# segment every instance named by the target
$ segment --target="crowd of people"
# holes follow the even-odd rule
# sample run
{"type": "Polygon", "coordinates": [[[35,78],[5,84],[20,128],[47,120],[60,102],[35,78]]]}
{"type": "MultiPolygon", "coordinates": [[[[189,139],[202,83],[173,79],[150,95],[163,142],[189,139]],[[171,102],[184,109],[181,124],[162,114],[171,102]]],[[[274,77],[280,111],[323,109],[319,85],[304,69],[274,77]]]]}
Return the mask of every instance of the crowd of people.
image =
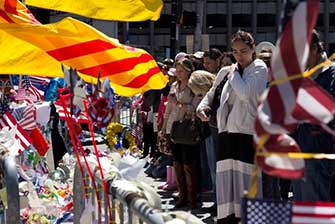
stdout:
{"type": "MultiPolygon", "coordinates": [[[[151,161],[146,168],[146,173],[154,178],[167,177],[167,183],[160,187],[167,190],[178,189],[179,197],[176,208],[187,207],[191,209],[199,208],[199,199],[197,195],[204,191],[211,191],[216,195],[213,208],[217,214],[217,223],[239,223],[241,216],[241,198],[249,186],[254,166],[255,147],[253,142],[254,124],[259,98],[271,81],[271,72],[270,63],[274,45],[266,45],[257,50],[254,37],[250,33],[243,31],[238,31],[232,35],[231,44],[232,52],[222,52],[218,49],[212,48],[204,52],[198,51],[193,54],[179,53],[172,59],[166,59],[159,63],[162,72],[168,76],[169,82],[163,90],[152,90],[143,94],[141,101],[137,105],[143,126],[144,157],[150,155],[151,161]],[[186,120],[190,126],[185,128],[186,120]],[[198,131],[198,135],[193,134],[198,131]]],[[[335,200],[334,167],[334,162],[330,160],[306,160],[305,178],[293,181],[277,178],[259,172],[257,197],[287,200],[289,196],[289,192],[293,192],[293,200],[320,201],[328,201],[335,200]]],[[[335,138],[316,125],[302,124],[290,135],[297,141],[303,152],[335,153],[335,138]]],[[[335,66],[321,68],[311,78],[335,98],[335,66]]],[[[310,45],[310,52],[306,69],[310,69],[327,58],[318,34],[315,30],[310,45]]],[[[329,127],[334,128],[334,120],[329,127]]]]}

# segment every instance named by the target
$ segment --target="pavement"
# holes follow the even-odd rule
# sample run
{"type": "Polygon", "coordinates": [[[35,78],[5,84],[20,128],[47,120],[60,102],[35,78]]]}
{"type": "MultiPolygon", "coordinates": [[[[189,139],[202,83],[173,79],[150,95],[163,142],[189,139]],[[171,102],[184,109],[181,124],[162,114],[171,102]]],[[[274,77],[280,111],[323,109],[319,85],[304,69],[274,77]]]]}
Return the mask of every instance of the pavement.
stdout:
{"type": "MultiPolygon", "coordinates": [[[[165,179],[160,179],[162,178],[155,179],[151,177],[150,177],[144,173],[144,168],[143,168],[137,178],[137,179],[146,183],[152,186],[161,197],[162,205],[162,209],[166,211],[170,211],[174,210],[174,206],[177,202],[177,198],[174,198],[172,194],[176,192],[177,191],[167,191],[159,189],[158,190],[158,186],[163,185],[161,184],[165,183],[165,179]]],[[[204,223],[213,224],[216,217],[214,216],[217,216],[213,213],[206,212],[203,208],[207,208],[212,206],[214,203],[211,198],[213,197],[212,192],[207,192],[205,193],[200,194],[202,195],[198,195],[198,201],[202,201],[198,205],[198,209],[191,210],[186,208],[184,209],[177,209],[180,210],[188,211],[190,212],[197,217],[201,219],[204,223]]]]}

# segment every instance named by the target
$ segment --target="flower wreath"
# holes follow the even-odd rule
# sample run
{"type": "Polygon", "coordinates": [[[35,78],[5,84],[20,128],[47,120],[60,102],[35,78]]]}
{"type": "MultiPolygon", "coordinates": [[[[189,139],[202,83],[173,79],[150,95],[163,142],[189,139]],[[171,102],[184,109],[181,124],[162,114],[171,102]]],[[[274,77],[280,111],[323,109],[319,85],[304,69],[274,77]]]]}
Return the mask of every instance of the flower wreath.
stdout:
{"type": "Polygon", "coordinates": [[[119,123],[111,122],[107,127],[106,132],[106,136],[108,144],[111,149],[117,149],[117,150],[123,147],[123,148],[132,149],[135,145],[136,147],[135,139],[130,132],[129,128],[119,123]],[[122,141],[126,140],[126,143],[122,141]]]}

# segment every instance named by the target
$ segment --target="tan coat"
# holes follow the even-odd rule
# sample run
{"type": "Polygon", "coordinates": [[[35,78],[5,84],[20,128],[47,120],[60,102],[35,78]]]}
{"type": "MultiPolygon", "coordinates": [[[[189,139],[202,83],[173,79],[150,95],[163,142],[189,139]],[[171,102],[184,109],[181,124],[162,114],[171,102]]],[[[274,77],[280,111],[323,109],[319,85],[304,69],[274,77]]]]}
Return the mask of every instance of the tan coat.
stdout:
{"type": "Polygon", "coordinates": [[[195,108],[196,108],[199,102],[199,100],[195,97],[190,88],[186,86],[183,90],[179,90],[179,87],[178,82],[174,82],[171,87],[169,95],[173,94],[176,96],[177,102],[176,104],[169,102],[168,102],[166,106],[166,110],[164,116],[164,120],[166,120],[166,130],[165,130],[167,134],[170,134],[173,122],[175,121],[182,120],[186,117],[187,118],[194,116],[195,112],[195,108]],[[183,108],[182,110],[182,105],[187,107],[186,112],[183,108]]]}

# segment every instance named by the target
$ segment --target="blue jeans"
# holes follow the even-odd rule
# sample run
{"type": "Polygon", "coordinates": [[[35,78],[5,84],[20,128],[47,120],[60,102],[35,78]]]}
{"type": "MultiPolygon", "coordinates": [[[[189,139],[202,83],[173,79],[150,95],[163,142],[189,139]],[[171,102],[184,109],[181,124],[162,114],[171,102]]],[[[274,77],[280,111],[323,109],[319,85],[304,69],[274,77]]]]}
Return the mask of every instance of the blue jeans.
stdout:
{"type": "MultiPolygon", "coordinates": [[[[199,190],[205,189],[209,190],[212,189],[213,183],[210,175],[207,174],[211,172],[210,171],[208,161],[208,156],[206,148],[206,145],[204,141],[201,141],[200,146],[200,167],[197,168],[200,168],[201,178],[197,179],[199,180],[199,184],[198,182],[200,188],[199,190]]],[[[214,183],[215,185],[215,182],[214,183]]]]}
{"type": "Polygon", "coordinates": [[[330,160],[305,160],[305,174],[304,178],[297,180],[292,180],[293,194],[295,200],[312,201],[330,201],[331,186],[332,172],[332,165],[330,160]]]}
{"type": "Polygon", "coordinates": [[[217,145],[217,137],[218,139],[217,129],[215,129],[211,128],[211,133],[212,133],[209,137],[205,139],[206,145],[206,150],[208,162],[209,170],[210,168],[210,173],[212,184],[212,189],[215,194],[216,190],[216,157],[217,151],[216,153],[217,145]]]}

